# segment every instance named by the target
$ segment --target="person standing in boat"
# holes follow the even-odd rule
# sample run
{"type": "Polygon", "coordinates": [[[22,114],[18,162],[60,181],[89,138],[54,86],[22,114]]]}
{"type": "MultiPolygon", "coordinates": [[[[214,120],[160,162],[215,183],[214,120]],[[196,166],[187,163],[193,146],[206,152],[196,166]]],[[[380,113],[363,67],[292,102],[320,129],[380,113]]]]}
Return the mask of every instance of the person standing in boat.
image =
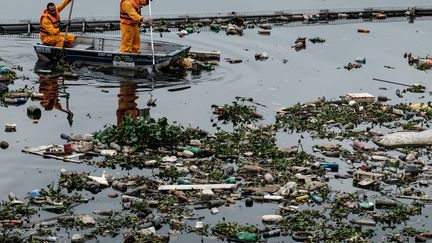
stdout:
{"type": "Polygon", "coordinates": [[[60,30],[60,13],[72,0],[64,0],[61,4],[57,6],[51,2],[47,4],[47,8],[42,12],[40,19],[40,38],[43,44],[51,46],[59,47],[63,47],[63,43],[67,47],[72,47],[73,41],[75,40],[75,36],[71,34],[67,34],[66,39],[64,34],[60,30]]]}
{"type": "Polygon", "coordinates": [[[120,19],[121,43],[120,52],[125,53],[141,53],[140,40],[140,23],[144,22],[147,24],[152,24],[152,19],[148,18],[144,19],[141,15],[141,7],[149,5],[149,0],[120,0],[120,19]]]}

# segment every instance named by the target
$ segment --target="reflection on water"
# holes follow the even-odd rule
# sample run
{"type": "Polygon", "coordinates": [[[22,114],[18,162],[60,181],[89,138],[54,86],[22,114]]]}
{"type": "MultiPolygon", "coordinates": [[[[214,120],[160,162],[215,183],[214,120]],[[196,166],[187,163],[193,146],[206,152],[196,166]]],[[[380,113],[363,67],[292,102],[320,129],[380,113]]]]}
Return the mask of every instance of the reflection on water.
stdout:
{"type": "MultiPolygon", "coordinates": [[[[189,75],[184,69],[177,67],[149,73],[140,71],[92,66],[72,66],[73,72],[80,75],[79,81],[87,81],[84,83],[74,84],[74,86],[79,85],[94,86],[101,89],[119,89],[118,96],[118,108],[116,111],[117,125],[120,126],[124,116],[128,115],[135,118],[140,114],[140,110],[137,106],[138,93],[145,92],[150,92],[155,89],[182,85],[190,83],[189,75]]],[[[42,107],[47,111],[55,109],[66,113],[69,124],[71,127],[73,123],[73,114],[69,108],[69,100],[70,96],[67,91],[68,85],[64,83],[64,79],[61,73],[56,73],[58,66],[54,63],[44,63],[37,61],[34,70],[52,70],[54,73],[47,75],[39,75],[39,92],[43,93],[44,97],[40,102],[42,107]],[[62,105],[62,98],[64,98],[64,105],[62,105]]],[[[143,109],[144,116],[147,111],[143,109]]]]}
{"type": "Polygon", "coordinates": [[[118,107],[116,112],[117,122],[117,126],[120,126],[123,120],[123,118],[127,115],[135,119],[138,116],[139,112],[136,101],[139,98],[136,94],[138,86],[139,85],[135,82],[131,81],[125,81],[120,81],[120,85],[118,97],[118,107]]]}
{"type": "Polygon", "coordinates": [[[44,95],[40,103],[43,108],[47,111],[55,109],[66,113],[68,122],[71,127],[73,123],[73,114],[69,108],[69,93],[66,92],[67,88],[64,84],[64,79],[60,77],[56,76],[44,76],[40,75],[39,78],[39,92],[44,94],[44,95]],[[64,98],[65,103],[64,108],[61,103],[60,98],[64,98]]]}

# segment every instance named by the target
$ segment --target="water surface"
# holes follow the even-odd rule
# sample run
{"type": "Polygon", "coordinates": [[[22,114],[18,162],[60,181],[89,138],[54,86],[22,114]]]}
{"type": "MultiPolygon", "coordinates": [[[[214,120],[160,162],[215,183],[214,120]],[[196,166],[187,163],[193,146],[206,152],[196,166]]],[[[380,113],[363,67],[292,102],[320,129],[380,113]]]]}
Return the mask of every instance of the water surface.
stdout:
{"type": "MultiPolygon", "coordinates": [[[[160,85],[169,82],[177,87],[188,85],[192,88],[177,92],[169,92],[167,86],[152,90],[148,78],[134,78],[117,75],[103,75],[90,70],[80,69],[82,76],[79,80],[68,80],[63,83],[53,80],[42,80],[33,70],[37,60],[31,45],[38,41],[34,39],[0,39],[1,65],[21,65],[24,70],[10,88],[15,89],[28,86],[49,95],[44,101],[31,101],[21,106],[0,107],[0,125],[7,123],[17,123],[17,133],[7,133],[0,129],[0,139],[8,141],[11,147],[0,152],[0,162],[2,166],[0,173],[0,197],[5,200],[8,192],[14,191],[19,198],[24,198],[27,192],[57,180],[61,168],[90,172],[94,174],[101,173],[100,169],[48,159],[21,153],[22,147],[65,142],[60,139],[60,133],[90,133],[101,129],[104,124],[116,124],[120,115],[136,108],[144,108],[151,94],[157,99],[157,106],[150,110],[152,117],[166,117],[183,125],[212,130],[210,122],[212,104],[228,104],[237,96],[253,97],[255,101],[269,106],[259,108],[269,123],[273,122],[275,111],[282,107],[324,96],[330,99],[335,99],[348,92],[367,92],[376,96],[385,95],[392,99],[391,103],[428,101],[430,97],[423,98],[419,95],[407,94],[402,99],[394,95],[399,86],[375,82],[371,78],[380,78],[408,84],[419,83],[430,89],[431,72],[422,72],[409,67],[402,55],[407,52],[422,56],[431,55],[430,42],[432,38],[431,21],[419,21],[412,25],[405,22],[372,24],[368,23],[340,25],[281,28],[274,28],[269,36],[258,35],[258,29],[247,29],[244,36],[227,36],[223,33],[203,32],[180,38],[174,33],[165,33],[162,38],[156,34],[155,38],[190,45],[197,50],[217,50],[222,52],[220,64],[214,71],[204,72],[198,76],[187,75],[174,78],[161,78],[160,85]],[[297,52],[291,47],[297,37],[317,37],[327,39],[324,44],[308,44],[306,49],[297,52]],[[30,104],[42,108],[42,117],[36,125],[26,115],[26,109],[30,104]],[[367,63],[360,69],[348,71],[342,67],[357,57],[366,57],[367,63]],[[254,53],[266,51],[270,57],[267,61],[255,61],[254,53]],[[242,59],[242,63],[230,65],[224,58],[242,59]],[[371,30],[370,34],[357,33],[357,28],[367,28],[371,30]],[[388,69],[383,66],[390,66],[396,69],[388,69]]],[[[278,205],[272,204],[258,205],[250,209],[237,204],[231,207],[220,207],[221,213],[213,216],[204,211],[198,213],[206,216],[204,222],[215,223],[224,217],[228,220],[242,223],[251,222],[261,227],[260,215],[273,213],[278,205]]],[[[260,4],[256,1],[249,1],[247,5],[250,9],[265,8],[304,8],[365,6],[389,4],[389,1],[305,1],[294,4],[275,1],[270,4],[260,4]]],[[[246,3],[220,1],[210,9],[202,2],[200,4],[176,1],[175,12],[187,11],[225,11],[232,8],[245,9],[246,3]]],[[[118,1],[109,1],[113,4],[103,4],[99,1],[85,2],[93,7],[85,6],[84,1],[77,1],[77,13],[106,15],[115,14],[114,6],[118,1]]],[[[121,206],[105,197],[110,189],[97,195],[94,203],[76,208],[87,212],[97,208],[113,207],[117,210],[121,206]]],[[[293,146],[299,138],[299,134],[278,136],[280,146],[293,146]]],[[[354,191],[349,181],[331,180],[332,185],[343,191],[354,191]]],[[[174,1],[154,1],[156,12],[172,10],[168,4],[174,1]]],[[[110,171],[117,176],[134,173],[148,176],[149,170],[110,171]]],[[[199,237],[192,235],[183,235],[178,238],[178,242],[199,241],[199,237]]],[[[428,229],[422,216],[416,223],[417,229],[428,229]]],[[[308,148],[321,141],[305,139],[304,146],[308,148]]],[[[9,12],[17,2],[13,2],[0,10],[9,12]]],[[[32,9],[38,9],[42,4],[38,1],[31,1],[32,9]]],[[[392,1],[391,5],[406,4],[406,1],[392,1]]],[[[409,1],[410,4],[426,4],[426,1],[409,1]]],[[[105,239],[104,242],[118,242],[119,239],[105,239]]]]}

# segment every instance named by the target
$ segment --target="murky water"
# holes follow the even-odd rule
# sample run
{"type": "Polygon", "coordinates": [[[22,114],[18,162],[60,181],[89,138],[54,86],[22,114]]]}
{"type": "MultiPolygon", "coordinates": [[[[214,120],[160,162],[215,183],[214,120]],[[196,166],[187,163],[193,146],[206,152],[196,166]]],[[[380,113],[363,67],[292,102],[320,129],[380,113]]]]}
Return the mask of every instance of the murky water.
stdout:
{"type": "MultiPolygon", "coordinates": [[[[60,139],[60,133],[90,133],[101,129],[104,124],[116,124],[120,116],[133,110],[145,108],[150,95],[155,96],[157,106],[149,110],[153,117],[166,117],[172,121],[177,121],[186,126],[199,127],[210,130],[211,104],[228,104],[237,96],[253,97],[255,101],[264,104],[269,108],[259,107],[259,111],[265,115],[269,122],[273,122],[275,109],[324,96],[329,99],[336,98],[348,92],[367,92],[377,96],[385,95],[392,99],[392,103],[429,101],[429,95],[422,99],[416,94],[406,94],[402,99],[395,96],[395,90],[402,87],[376,82],[371,78],[380,78],[408,84],[419,83],[430,89],[431,72],[421,72],[408,66],[402,55],[407,51],[423,56],[432,54],[429,42],[432,38],[431,21],[421,21],[411,25],[405,22],[374,24],[367,23],[330,26],[318,26],[291,28],[274,28],[269,36],[259,36],[256,29],[247,29],[244,36],[227,36],[223,33],[203,32],[180,38],[173,32],[156,38],[191,45],[194,50],[219,50],[222,54],[220,65],[212,72],[203,72],[200,76],[169,77],[161,78],[156,89],[152,90],[151,82],[146,78],[134,78],[116,74],[108,75],[85,69],[80,69],[81,76],[80,80],[67,80],[63,83],[53,80],[41,79],[33,70],[37,59],[31,45],[38,41],[33,39],[0,39],[1,65],[21,65],[25,71],[17,73],[26,78],[17,80],[9,88],[14,89],[29,86],[47,95],[43,101],[30,101],[21,106],[0,107],[0,127],[7,123],[17,123],[17,133],[7,133],[0,129],[0,140],[9,141],[10,148],[0,151],[0,162],[2,166],[0,173],[0,198],[5,199],[8,192],[14,191],[20,199],[29,191],[57,180],[61,168],[83,171],[99,174],[101,170],[85,166],[48,159],[21,153],[22,147],[64,142],[60,139]],[[307,49],[296,52],[292,47],[296,37],[318,37],[326,39],[324,44],[307,44],[307,49]],[[42,108],[42,116],[37,124],[33,124],[31,119],[26,116],[26,109],[30,104],[42,108]],[[368,63],[360,69],[348,71],[342,67],[357,57],[365,57],[368,63]],[[264,51],[271,57],[265,61],[255,61],[254,54],[264,51]],[[166,84],[175,87],[191,86],[191,88],[176,92],[169,92],[166,84]],[[224,58],[243,59],[241,64],[229,64],[224,58]],[[357,33],[357,28],[367,28],[371,30],[370,34],[357,33]],[[396,69],[388,69],[383,66],[392,66],[396,69]],[[385,86],[387,90],[378,89],[385,86]]],[[[278,205],[274,204],[256,205],[252,208],[245,208],[241,203],[228,207],[220,207],[220,214],[210,216],[207,209],[197,214],[203,214],[205,223],[216,223],[224,217],[229,221],[242,223],[251,222],[261,226],[260,218],[261,214],[272,214],[278,205]]],[[[174,12],[229,10],[233,7],[243,10],[244,4],[220,1],[210,10],[195,3],[177,3],[175,10],[166,6],[174,1],[154,1],[154,9],[167,10],[174,12]]],[[[360,3],[351,1],[304,1],[293,5],[299,8],[307,8],[365,6],[386,6],[390,1],[364,1],[360,3]]],[[[95,202],[77,207],[77,211],[89,212],[94,209],[113,207],[119,209],[118,198],[112,201],[105,196],[110,189],[96,195],[95,202]]],[[[83,2],[77,2],[77,12],[99,15],[116,15],[115,11],[108,10],[108,4],[101,4],[100,14],[95,8],[87,9],[83,2]]],[[[257,1],[249,1],[248,8],[268,7],[285,9],[293,6],[277,1],[272,4],[262,4],[257,1]]],[[[280,144],[286,146],[295,145],[300,136],[283,134],[278,137],[280,144]]],[[[343,181],[332,179],[331,183],[335,188],[345,191],[354,191],[349,180],[343,181]]],[[[150,170],[134,170],[130,171],[110,171],[116,176],[131,174],[150,175],[150,170]]],[[[177,242],[195,242],[201,239],[194,235],[180,235],[177,242]]],[[[303,145],[308,148],[319,142],[306,138],[303,145]]],[[[419,229],[429,229],[422,217],[417,224],[419,229]]],[[[410,5],[427,4],[427,1],[409,1],[410,5]]],[[[392,6],[406,4],[406,1],[391,1],[392,6]]],[[[102,242],[118,242],[120,239],[106,239],[102,242]]],[[[32,1],[35,9],[41,2],[32,1]]],[[[335,158],[334,162],[345,163],[335,158]]],[[[116,7],[117,1],[110,0],[116,7]]],[[[12,2],[7,8],[14,7],[12,2]]],[[[347,169],[342,166],[342,173],[347,169]]]]}

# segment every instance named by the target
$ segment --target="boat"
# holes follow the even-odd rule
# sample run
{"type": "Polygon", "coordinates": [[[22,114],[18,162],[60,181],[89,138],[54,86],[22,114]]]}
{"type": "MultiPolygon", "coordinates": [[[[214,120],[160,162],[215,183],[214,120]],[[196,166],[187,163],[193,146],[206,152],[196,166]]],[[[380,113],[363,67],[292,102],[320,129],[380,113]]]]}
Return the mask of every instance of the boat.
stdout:
{"type": "MultiPolygon", "coordinates": [[[[91,65],[126,69],[141,70],[150,70],[153,66],[153,54],[150,40],[142,40],[141,43],[142,54],[126,53],[120,53],[119,50],[121,43],[121,39],[109,38],[104,38],[77,36],[74,42],[74,46],[70,48],[66,48],[50,46],[38,43],[33,46],[40,62],[44,63],[48,63],[62,60],[68,63],[74,64],[91,65]]],[[[161,41],[154,41],[154,55],[155,63],[154,67],[159,70],[164,67],[168,66],[181,59],[187,55],[191,47],[169,42],[161,41]]]]}

